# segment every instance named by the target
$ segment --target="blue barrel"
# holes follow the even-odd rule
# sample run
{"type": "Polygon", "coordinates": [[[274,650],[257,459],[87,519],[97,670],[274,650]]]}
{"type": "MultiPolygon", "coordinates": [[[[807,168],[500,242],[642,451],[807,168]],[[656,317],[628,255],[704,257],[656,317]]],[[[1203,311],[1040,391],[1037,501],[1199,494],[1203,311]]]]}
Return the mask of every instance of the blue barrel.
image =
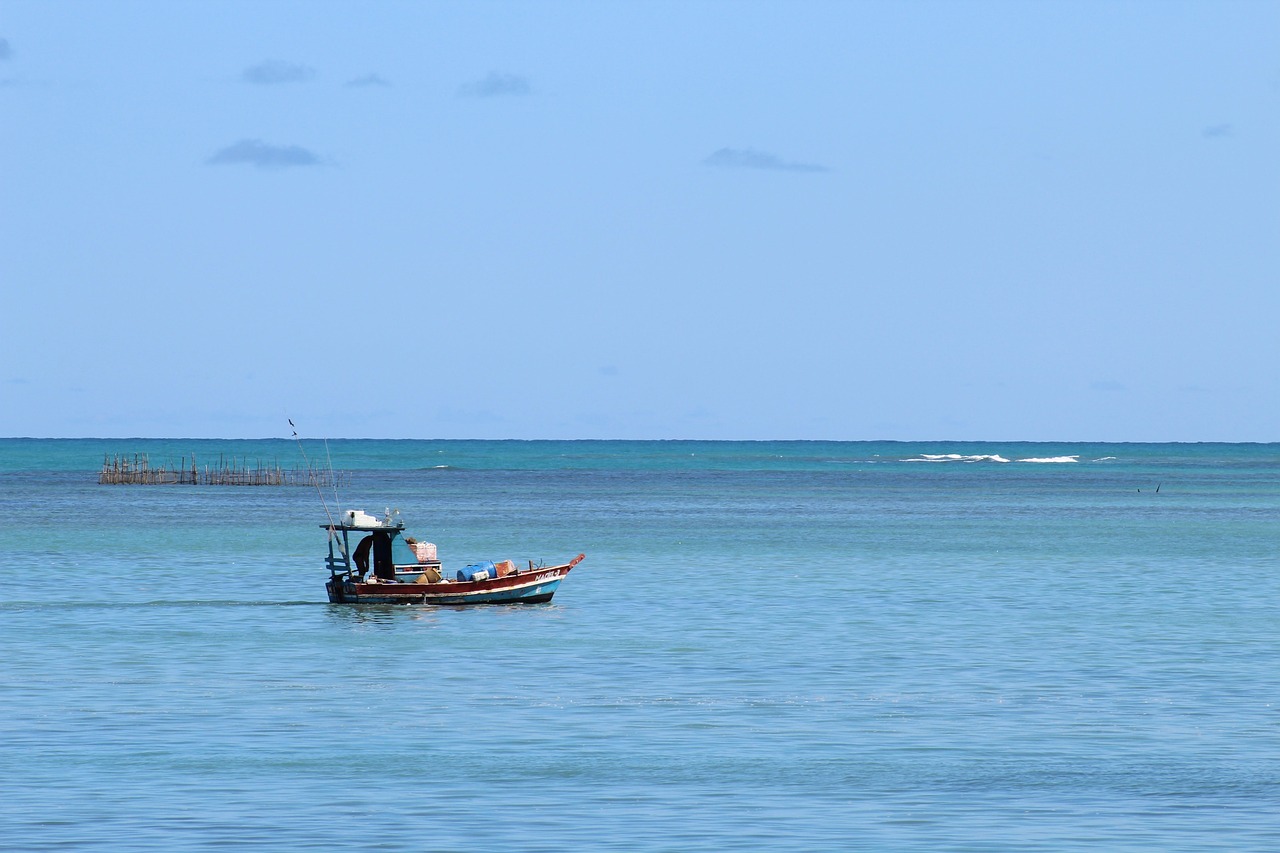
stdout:
{"type": "Polygon", "coordinates": [[[457,581],[472,581],[476,572],[487,571],[490,578],[496,577],[496,571],[493,561],[486,561],[468,566],[457,571],[457,581]]]}

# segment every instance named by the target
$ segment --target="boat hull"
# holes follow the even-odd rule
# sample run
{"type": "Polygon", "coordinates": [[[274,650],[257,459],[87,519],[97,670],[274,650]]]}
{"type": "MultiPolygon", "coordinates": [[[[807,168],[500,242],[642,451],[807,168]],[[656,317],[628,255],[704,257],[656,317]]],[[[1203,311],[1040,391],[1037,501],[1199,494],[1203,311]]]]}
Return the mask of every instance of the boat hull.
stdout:
{"type": "Polygon", "coordinates": [[[576,564],[577,560],[568,564],[523,571],[502,577],[478,581],[438,582],[434,583],[366,582],[334,575],[326,584],[329,601],[333,603],[456,605],[489,604],[532,604],[549,602],[563,579],[576,564]]]}

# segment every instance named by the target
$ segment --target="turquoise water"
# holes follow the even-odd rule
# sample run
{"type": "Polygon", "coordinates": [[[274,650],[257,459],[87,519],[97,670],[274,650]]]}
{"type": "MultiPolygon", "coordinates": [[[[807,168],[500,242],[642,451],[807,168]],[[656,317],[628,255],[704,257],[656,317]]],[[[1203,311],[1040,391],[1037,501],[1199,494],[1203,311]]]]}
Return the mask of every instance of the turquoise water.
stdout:
{"type": "Polygon", "coordinates": [[[438,544],[447,568],[484,558],[559,561],[587,552],[551,605],[466,610],[327,605],[322,502],[314,489],[96,485],[104,454],[147,452],[152,460],[229,456],[300,466],[299,448],[291,443],[136,440],[0,440],[0,572],[9,591],[0,608],[0,837],[9,849],[728,850],[1272,850],[1280,846],[1280,571],[1280,445],[334,441],[306,443],[306,454],[350,473],[339,497],[343,508],[399,508],[411,532],[438,544]]]}

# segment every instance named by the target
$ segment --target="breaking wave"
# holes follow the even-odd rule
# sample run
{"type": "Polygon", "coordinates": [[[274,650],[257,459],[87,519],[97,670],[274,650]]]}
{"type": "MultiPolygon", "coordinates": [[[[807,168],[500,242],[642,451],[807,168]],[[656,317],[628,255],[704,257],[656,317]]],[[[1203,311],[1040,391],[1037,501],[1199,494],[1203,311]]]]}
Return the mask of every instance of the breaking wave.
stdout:
{"type": "MultiPolygon", "coordinates": [[[[954,453],[948,454],[922,454],[918,456],[901,460],[905,462],[958,463],[1007,463],[1011,460],[998,454],[980,454],[970,455],[954,453]]],[[[1076,463],[1080,461],[1079,455],[1068,455],[1064,456],[1019,458],[1011,461],[1022,463],[1053,464],[1076,463]]]]}
{"type": "Polygon", "coordinates": [[[964,462],[969,463],[980,462],[1008,463],[1010,460],[996,454],[984,455],[940,454],[921,454],[920,456],[904,460],[906,462],[964,462]]]}

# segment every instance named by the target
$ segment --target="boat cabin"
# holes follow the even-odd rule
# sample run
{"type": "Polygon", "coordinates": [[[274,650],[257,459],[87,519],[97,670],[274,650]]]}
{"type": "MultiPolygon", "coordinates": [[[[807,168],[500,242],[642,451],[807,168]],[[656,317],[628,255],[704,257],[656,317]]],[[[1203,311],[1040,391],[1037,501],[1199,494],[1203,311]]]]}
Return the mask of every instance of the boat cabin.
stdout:
{"type": "Polygon", "coordinates": [[[440,580],[440,564],[433,544],[418,542],[404,535],[404,524],[398,513],[388,510],[382,519],[359,510],[350,510],[341,514],[335,524],[320,525],[329,532],[327,565],[332,575],[363,582],[369,574],[381,582],[405,581],[430,584],[440,580]]]}

